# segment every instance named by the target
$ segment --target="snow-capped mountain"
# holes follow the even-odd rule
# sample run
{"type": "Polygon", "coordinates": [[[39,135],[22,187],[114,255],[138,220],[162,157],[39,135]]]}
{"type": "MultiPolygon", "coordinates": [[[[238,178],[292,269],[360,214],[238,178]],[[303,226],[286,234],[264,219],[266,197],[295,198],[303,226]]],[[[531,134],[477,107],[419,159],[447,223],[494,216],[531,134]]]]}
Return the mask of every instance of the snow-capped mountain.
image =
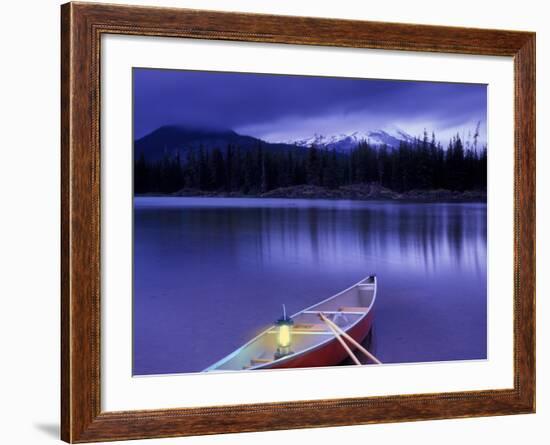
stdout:
{"type": "Polygon", "coordinates": [[[348,134],[344,133],[329,135],[315,134],[311,137],[292,141],[286,141],[287,144],[294,144],[301,147],[308,147],[313,146],[334,149],[338,151],[348,151],[356,147],[360,142],[365,141],[372,145],[382,146],[384,144],[392,148],[398,148],[400,141],[412,142],[414,138],[403,130],[397,129],[391,131],[379,130],[357,131],[348,134]]]}

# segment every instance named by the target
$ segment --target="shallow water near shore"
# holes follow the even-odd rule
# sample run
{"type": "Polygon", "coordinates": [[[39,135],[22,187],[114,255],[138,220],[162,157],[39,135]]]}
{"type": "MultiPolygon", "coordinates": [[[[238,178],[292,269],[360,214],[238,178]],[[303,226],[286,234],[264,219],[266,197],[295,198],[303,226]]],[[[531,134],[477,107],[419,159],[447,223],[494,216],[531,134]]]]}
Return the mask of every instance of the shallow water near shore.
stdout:
{"type": "Polygon", "coordinates": [[[486,358],[487,325],[486,284],[486,203],[425,204],[331,200],[230,198],[138,197],[134,199],[134,242],[133,371],[135,375],[198,372],[230,353],[279,317],[283,302],[291,314],[334,294],[371,274],[378,275],[379,287],[371,345],[382,362],[393,363],[478,359],[486,358]]]}

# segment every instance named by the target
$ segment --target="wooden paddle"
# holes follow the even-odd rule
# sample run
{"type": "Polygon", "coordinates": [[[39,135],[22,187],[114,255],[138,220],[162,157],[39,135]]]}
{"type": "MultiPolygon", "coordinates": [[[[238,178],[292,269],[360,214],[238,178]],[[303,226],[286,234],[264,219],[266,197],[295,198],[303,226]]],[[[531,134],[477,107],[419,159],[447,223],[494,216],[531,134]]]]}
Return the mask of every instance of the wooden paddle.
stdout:
{"type": "MultiPolygon", "coordinates": [[[[382,364],[382,362],[371,353],[359,343],[352,337],[344,331],[332,321],[325,316],[321,311],[319,316],[327,325],[333,332],[336,332],[343,336],[366,356],[373,361],[378,364],[382,364]]],[[[340,336],[336,337],[342,342],[340,336]]],[[[346,350],[350,349],[346,345],[346,350]]]]}
{"type": "Polygon", "coordinates": [[[361,365],[361,363],[349,347],[344,341],[341,337],[341,334],[337,331],[328,323],[327,324],[327,325],[337,339],[353,361],[354,361],[356,365],[361,365]]]}

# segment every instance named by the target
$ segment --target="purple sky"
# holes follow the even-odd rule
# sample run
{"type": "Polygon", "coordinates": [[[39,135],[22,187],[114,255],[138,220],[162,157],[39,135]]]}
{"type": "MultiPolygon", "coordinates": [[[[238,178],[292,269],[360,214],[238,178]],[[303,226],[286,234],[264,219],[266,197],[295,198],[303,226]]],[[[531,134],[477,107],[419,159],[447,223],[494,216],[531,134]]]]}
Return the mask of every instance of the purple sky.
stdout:
{"type": "Polygon", "coordinates": [[[437,138],[445,144],[452,135],[458,133],[465,136],[474,131],[477,122],[481,121],[480,142],[486,142],[486,122],[487,100],[486,85],[430,82],[360,79],[173,70],[134,68],[133,72],[134,90],[134,135],[136,140],[163,125],[175,124],[232,129],[240,133],[258,137],[270,141],[281,141],[305,138],[317,133],[325,135],[379,129],[390,131],[399,128],[413,135],[420,135],[424,128],[435,131],[437,138]]]}

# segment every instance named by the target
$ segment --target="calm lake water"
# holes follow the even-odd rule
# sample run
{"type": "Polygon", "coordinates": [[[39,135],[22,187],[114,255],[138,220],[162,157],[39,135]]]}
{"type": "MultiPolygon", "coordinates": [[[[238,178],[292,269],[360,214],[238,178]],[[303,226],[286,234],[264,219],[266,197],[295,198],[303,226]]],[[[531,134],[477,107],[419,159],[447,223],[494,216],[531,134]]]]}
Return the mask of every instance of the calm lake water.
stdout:
{"type": "Polygon", "coordinates": [[[134,375],[198,372],[230,353],[279,317],[283,302],[291,314],[334,294],[372,273],[378,274],[379,284],[373,336],[370,346],[382,362],[392,363],[476,359],[486,359],[486,250],[487,232],[485,204],[418,204],[385,202],[228,198],[194,198],[140,197],[134,199],[134,375]]]}

